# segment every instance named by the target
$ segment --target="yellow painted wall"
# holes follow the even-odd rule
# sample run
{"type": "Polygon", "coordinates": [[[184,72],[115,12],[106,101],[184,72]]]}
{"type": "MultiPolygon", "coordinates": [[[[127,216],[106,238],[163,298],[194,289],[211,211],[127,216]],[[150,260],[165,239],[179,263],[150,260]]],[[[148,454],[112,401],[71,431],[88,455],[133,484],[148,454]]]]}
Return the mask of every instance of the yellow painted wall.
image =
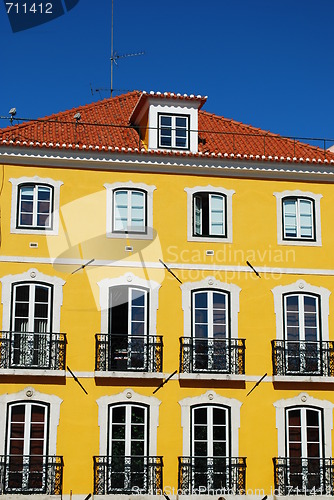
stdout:
{"type": "MultiPolygon", "coordinates": [[[[163,174],[74,170],[58,168],[8,166],[2,166],[4,175],[1,196],[1,224],[0,275],[19,274],[33,267],[48,275],[55,275],[65,280],[61,313],[61,331],[67,333],[67,365],[75,372],[94,372],[95,334],[100,331],[101,315],[98,307],[99,293],[97,282],[104,278],[118,277],[130,271],[137,276],[161,283],[157,321],[157,333],[164,336],[164,373],[172,373],[179,366],[179,339],[183,334],[183,315],[179,283],[163,269],[135,269],[130,262],[139,262],[141,253],[143,261],[157,263],[160,258],[171,264],[245,265],[247,259],[256,267],[312,269],[333,269],[334,223],[332,212],[334,194],[330,184],[290,182],[270,180],[163,174]],[[61,228],[58,236],[10,234],[10,214],[12,186],[8,179],[35,175],[60,180],[61,228]],[[154,241],[106,238],[106,183],[131,181],[157,186],[153,196],[154,229],[157,233],[154,241]],[[183,188],[208,185],[236,190],[233,196],[233,243],[213,242],[187,242],[187,195],[183,188]],[[276,202],[273,192],[298,189],[324,195],[321,201],[322,247],[277,245],[276,202]],[[78,265],[60,265],[20,262],[21,257],[37,258],[59,257],[88,260],[117,260],[128,263],[128,267],[90,267],[73,274],[78,265]],[[19,262],[3,262],[3,256],[17,256],[19,262]],[[125,244],[134,246],[133,255],[126,254],[125,244]],[[215,257],[204,255],[207,249],[215,250],[215,257]],[[38,249],[29,248],[29,242],[38,242],[38,249]]],[[[164,485],[177,488],[177,457],[182,455],[181,411],[178,401],[184,398],[198,396],[210,389],[223,396],[241,401],[241,423],[239,435],[239,456],[247,456],[246,487],[250,490],[264,489],[266,495],[273,486],[273,457],[277,456],[277,435],[274,402],[283,398],[291,398],[304,391],[317,398],[334,402],[330,384],[274,384],[265,381],[246,397],[254,382],[180,382],[174,379],[155,394],[162,401],[159,414],[158,453],[164,456],[164,485]]],[[[65,456],[63,494],[88,494],[93,488],[93,455],[99,455],[98,397],[120,393],[128,387],[143,395],[151,396],[159,381],[124,380],[99,382],[90,376],[80,379],[87,391],[87,396],[71,377],[57,382],[37,377],[31,379],[0,376],[0,393],[15,393],[30,385],[42,393],[58,395],[62,400],[57,440],[57,454],[65,456]]],[[[260,279],[250,272],[180,270],[174,271],[183,282],[200,280],[213,275],[220,281],[240,286],[239,338],[246,338],[246,375],[260,378],[265,373],[272,374],[270,341],[276,338],[276,322],[272,289],[277,286],[290,284],[302,279],[311,284],[332,290],[333,276],[262,273],[260,279]]],[[[330,295],[329,333],[332,340],[334,295],[330,295]]]]}

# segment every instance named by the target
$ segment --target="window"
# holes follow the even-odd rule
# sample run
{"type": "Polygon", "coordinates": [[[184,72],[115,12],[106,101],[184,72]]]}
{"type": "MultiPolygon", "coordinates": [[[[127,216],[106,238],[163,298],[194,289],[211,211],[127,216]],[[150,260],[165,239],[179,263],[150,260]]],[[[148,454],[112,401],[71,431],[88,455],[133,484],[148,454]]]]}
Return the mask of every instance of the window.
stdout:
{"type": "Polygon", "coordinates": [[[162,368],[162,336],[156,334],[156,314],[158,306],[158,290],[160,285],[152,281],[147,282],[129,273],[125,276],[111,280],[105,279],[98,283],[101,290],[101,333],[96,335],[96,371],[129,371],[160,372],[162,368]]]}
{"type": "Polygon", "coordinates": [[[46,285],[34,283],[20,283],[13,285],[13,293],[12,320],[10,346],[10,363],[11,367],[49,367],[50,359],[51,344],[50,331],[52,330],[51,323],[52,313],[51,309],[52,287],[46,285]]]}
{"type": "Polygon", "coordinates": [[[153,192],[156,186],[148,186],[145,184],[135,184],[131,182],[123,183],[106,184],[104,185],[107,190],[107,237],[116,238],[128,238],[130,234],[132,239],[153,239],[153,192]]]}
{"type": "Polygon", "coordinates": [[[290,294],[284,296],[285,331],[286,349],[286,367],[288,372],[305,373],[316,373],[320,372],[321,356],[321,350],[320,345],[321,335],[319,321],[319,297],[306,294],[290,294]]]}
{"type": "Polygon", "coordinates": [[[285,198],[282,200],[283,206],[283,239],[315,239],[314,229],[314,201],[304,198],[285,198]]]}
{"type": "Polygon", "coordinates": [[[45,395],[38,393],[33,388],[29,387],[18,393],[14,394],[5,394],[0,396],[1,415],[0,424],[0,445],[3,451],[3,455],[0,466],[1,470],[3,493],[20,494],[29,494],[38,493],[48,495],[61,495],[63,462],[62,457],[56,455],[57,427],[59,423],[59,416],[61,399],[55,396],[45,395]]]}
{"type": "Polygon", "coordinates": [[[215,236],[226,237],[226,199],[224,195],[209,193],[196,193],[193,198],[194,207],[193,208],[193,236],[215,236]]]}
{"type": "Polygon", "coordinates": [[[110,288],[109,315],[109,369],[114,370],[148,369],[147,349],[148,339],[148,301],[149,297],[148,290],[124,285],[110,288]]]}
{"type": "Polygon", "coordinates": [[[333,348],[328,338],[329,291],[323,288],[310,286],[302,280],[290,285],[273,288],[276,316],[277,338],[273,342],[273,369],[274,375],[311,375],[330,376],[334,374],[331,364],[331,358],[333,354],[333,348]]]}
{"type": "Polygon", "coordinates": [[[53,195],[53,191],[51,187],[46,185],[31,185],[25,184],[19,186],[18,213],[17,228],[39,228],[52,229],[52,217],[53,195]]]}
{"type": "Polygon", "coordinates": [[[229,294],[216,290],[199,290],[192,293],[192,320],[193,328],[192,332],[193,342],[193,371],[201,370],[224,371],[226,370],[229,331],[229,294]]]}
{"type": "Polygon", "coordinates": [[[12,186],[12,200],[11,233],[38,234],[42,234],[53,235],[58,234],[59,224],[59,202],[61,181],[55,181],[51,179],[44,179],[36,176],[32,178],[24,177],[17,179],[10,179],[12,186]]]}
{"type": "Polygon", "coordinates": [[[214,373],[244,375],[245,339],[238,339],[238,324],[239,296],[240,288],[235,285],[221,283],[211,276],[199,282],[192,282],[181,284],[182,296],[182,305],[184,312],[184,335],[180,340],[180,365],[181,373],[214,373]]]}
{"type": "Polygon", "coordinates": [[[66,344],[66,335],[60,332],[60,309],[62,301],[62,288],[64,281],[59,278],[47,276],[33,269],[27,272],[20,275],[11,275],[1,278],[2,286],[3,318],[3,330],[0,335],[0,344],[2,355],[0,361],[0,368],[38,369],[65,370],[66,344]]]}
{"type": "Polygon", "coordinates": [[[114,191],[114,207],[113,212],[114,216],[113,227],[113,232],[134,233],[138,232],[141,233],[146,233],[146,196],[143,191],[133,190],[124,190],[120,189],[114,191]]]}
{"type": "Polygon", "coordinates": [[[189,149],[189,116],[175,115],[159,114],[159,132],[158,147],[164,148],[183,149],[189,149]]]}
{"type": "Polygon", "coordinates": [[[311,398],[308,394],[304,393],[290,400],[281,400],[274,404],[276,408],[276,417],[278,432],[278,458],[274,458],[275,476],[275,488],[279,491],[279,495],[300,494],[316,494],[320,495],[333,494],[332,487],[328,471],[331,466],[331,437],[333,404],[326,401],[322,401],[311,398]]]}
{"type": "Polygon", "coordinates": [[[219,396],[212,390],[200,396],[193,398],[187,398],[179,402],[181,409],[181,420],[183,428],[183,456],[179,458],[179,489],[192,494],[207,493],[222,494],[222,490],[231,491],[235,494],[242,492],[245,486],[245,477],[246,459],[238,456],[238,430],[240,426],[240,402],[234,399],[230,399],[219,396]]]}
{"type": "Polygon", "coordinates": [[[232,242],[232,200],[233,190],[226,190],[222,188],[217,188],[212,186],[200,187],[198,186],[194,188],[184,188],[187,193],[188,235],[188,241],[213,241],[220,238],[227,242],[232,242]]]}
{"type": "Polygon", "coordinates": [[[278,244],[301,245],[305,244],[317,246],[321,245],[320,198],[323,196],[307,192],[295,191],[286,191],[282,193],[273,193],[277,200],[277,220],[278,244]]]}
{"type": "Polygon", "coordinates": [[[153,397],[142,396],[135,393],[130,389],[126,389],[123,393],[112,396],[104,396],[97,401],[99,408],[100,442],[100,455],[94,458],[94,494],[106,494],[133,493],[155,494],[163,488],[162,481],[162,457],[156,456],[158,416],[158,410],[160,401],[153,397]]]}

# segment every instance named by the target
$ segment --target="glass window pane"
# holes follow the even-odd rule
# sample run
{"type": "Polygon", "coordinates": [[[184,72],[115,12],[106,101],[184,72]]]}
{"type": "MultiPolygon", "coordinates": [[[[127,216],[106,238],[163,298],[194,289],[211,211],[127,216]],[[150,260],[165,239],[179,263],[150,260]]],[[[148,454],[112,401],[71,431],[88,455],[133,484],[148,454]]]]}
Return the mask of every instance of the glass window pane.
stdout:
{"type": "Polygon", "coordinates": [[[207,306],[207,293],[205,292],[199,292],[201,293],[196,293],[194,294],[195,298],[195,307],[198,308],[206,308],[207,306]]]}

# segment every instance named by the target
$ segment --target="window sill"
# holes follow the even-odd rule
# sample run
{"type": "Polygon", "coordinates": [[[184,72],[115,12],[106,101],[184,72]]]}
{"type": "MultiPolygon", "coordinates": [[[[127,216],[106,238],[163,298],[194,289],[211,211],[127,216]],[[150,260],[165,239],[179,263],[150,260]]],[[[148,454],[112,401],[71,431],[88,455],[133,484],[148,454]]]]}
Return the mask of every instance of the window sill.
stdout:
{"type": "Polygon", "coordinates": [[[188,235],[187,241],[201,242],[212,243],[218,243],[222,244],[227,243],[232,243],[232,237],[216,236],[204,236],[206,237],[188,235]]]}
{"type": "Polygon", "coordinates": [[[202,381],[206,380],[213,381],[245,381],[247,377],[243,374],[230,374],[208,373],[179,373],[178,377],[180,381],[181,380],[191,380],[195,381],[197,380],[202,381]]]}
{"type": "Polygon", "coordinates": [[[9,369],[5,369],[1,368],[0,371],[0,376],[9,376],[38,377],[65,378],[66,374],[65,370],[58,370],[36,369],[31,369],[27,368],[21,369],[13,368],[9,369]]]}
{"type": "Polygon", "coordinates": [[[116,239],[127,239],[131,241],[132,240],[153,240],[153,230],[149,228],[147,233],[117,233],[107,232],[106,235],[107,238],[116,239]]]}
{"type": "Polygon", "coordinates": [[[122,378],[131,379],[162,379],[167,378],[168,374],[163,373],[159,372],[144,372],[140,371],[136,372],[128,371],[94,371],[94,377],[100,379],[124,379],[122,378]]]}
{"type": "Polygon", "coordinates": [[[307,375],[276,375],[272,377],[273,383],[277,382],[294,383],[334,383],[334,377],[322,376],[317,375],[313,376],[307,375]]]}
{"type": "Polygon", "coordinates": [[[278,241],[278,245],[289,246],[297,246],[316,247],[320,247],[323,245],[322,244],[321,240],[316,241],[312,240],[289,240],[279,239],[278,241]]]}

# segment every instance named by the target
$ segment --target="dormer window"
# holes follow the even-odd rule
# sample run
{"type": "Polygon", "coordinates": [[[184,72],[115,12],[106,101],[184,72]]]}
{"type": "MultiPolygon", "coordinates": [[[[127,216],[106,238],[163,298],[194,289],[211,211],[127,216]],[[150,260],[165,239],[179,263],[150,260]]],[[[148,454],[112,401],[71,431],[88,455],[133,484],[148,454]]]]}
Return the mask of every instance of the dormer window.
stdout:
{"type": "Polygon", "coordinates": [[[168,93],[151,92],[148,94],[143,91],[130,117],[129,122],[138,132],[143,145],[148,151],[164,150],[170,154],[181,151],[194,154],[198,153],[198,112],[206,101],[206,97],[192,95],[168,93]]]}
{"type": "Polygon", "coordinates": [[[189,116],[174,115],[164,114],[159,114],[158,142],[159,147],[163,148],[184,149],[189,149],[189,116]]]}

